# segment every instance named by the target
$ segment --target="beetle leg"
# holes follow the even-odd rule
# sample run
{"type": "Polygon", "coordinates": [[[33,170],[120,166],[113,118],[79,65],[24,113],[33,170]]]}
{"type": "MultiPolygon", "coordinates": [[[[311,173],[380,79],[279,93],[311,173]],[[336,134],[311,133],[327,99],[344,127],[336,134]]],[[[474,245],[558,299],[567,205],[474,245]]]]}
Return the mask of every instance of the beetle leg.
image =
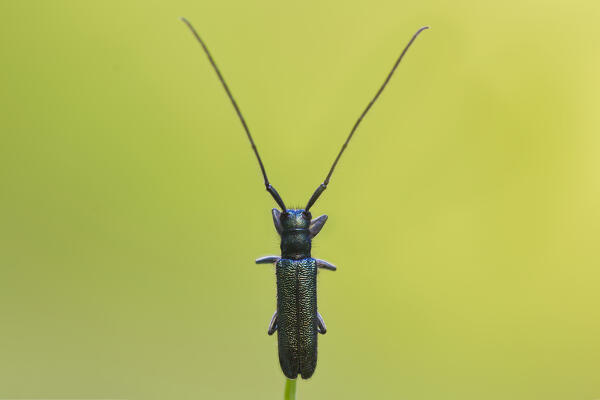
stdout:
{"type": "Polygon", "coordinates": [[[332,264],[326,261],[318,259],[316,259],[316,266],[319,268],[323,268],[329,270],[334,271],[338,268],[332,264]]]}
{"type": "Polygon", "coordinates": [[[277,318],[278,314],[276,310],[275,313],[273,315],[269,324],[268,331],[268,335],[272,335],[278,328],[277,322],[277,318]]]}
{"type": "Polygon", "coordinates": [[[268,264],[275,263],[282,257],[278,256],[266,256],[256,259],[255,262],[257,264],[268,264]]]}
{"type": "Polygon", "coordinates": [[[315,237],[320,231],[325,223],[327,221],[328,217],[327,215],[324,215],[312,220],[309,226],[309,231],[310,237],[311,239],[315,237]]]}
{"type": "Polygon", "coordinates": [[[272,214],[273,220],[276,230],[277,231],[279,235],[281,235],[283,230],[281,222],[281,212],[275,208],[272,209],[272,214]]]}
{"type": "Polygon", "coordinates": [[[327,329],[323,319],[321,315],[317,311],[317,327],[318,333],[322,334],[324,335],[327,331],[327,329]]]}

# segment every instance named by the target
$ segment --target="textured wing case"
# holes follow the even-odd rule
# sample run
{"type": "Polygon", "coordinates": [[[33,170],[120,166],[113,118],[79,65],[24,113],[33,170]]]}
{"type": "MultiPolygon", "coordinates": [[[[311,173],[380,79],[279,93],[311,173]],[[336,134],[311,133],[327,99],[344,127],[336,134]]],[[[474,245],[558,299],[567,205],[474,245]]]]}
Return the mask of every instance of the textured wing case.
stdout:
{"type": "Polygon", "coordinates": [[[317,269],[316,262],[312,257],[299,260],[281,259],[276,263],[277,289],[278,335],[279,359],[283,372],[288,378],[293,379],[299,374],[305,379],[309,378],[313,373],[316,367],[317,357],[317,312],[316,279],[317,269]]]}

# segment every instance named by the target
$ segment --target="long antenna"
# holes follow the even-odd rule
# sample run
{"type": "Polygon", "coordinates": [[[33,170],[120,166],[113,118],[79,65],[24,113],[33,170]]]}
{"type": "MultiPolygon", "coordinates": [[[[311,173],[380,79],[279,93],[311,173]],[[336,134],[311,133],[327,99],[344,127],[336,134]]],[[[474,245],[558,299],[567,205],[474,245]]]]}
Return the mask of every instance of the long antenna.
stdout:
{"type": "Polygon", "coordinates": [[[266,189],[272,196],[283,211],[286,210],[285,204],[276,190],[269,182],[265,169],[257,149],[246,122],[230,90],[206,45],[189,21],[183,17],[179,18],[187,25],[201,46],[210,62],[226,92],[243,126],[259,164],[263,176],[266,189]]]}
{"type": "Polygon", "coordinates": [[[311,197],[305,208],[306,211],[308,211],[326,188],[329,182],[333,172],[341,156],[342,155],[360,123],[383,91],[406,53],[419,34],[424,30],[429,28],[428,26],[424,26],[415,33],[402,52],[396,61],[393,67],[382,85],[362,113],[354,125],[342,147],[334,161],[325,179],[316,190],[311,197]]]}

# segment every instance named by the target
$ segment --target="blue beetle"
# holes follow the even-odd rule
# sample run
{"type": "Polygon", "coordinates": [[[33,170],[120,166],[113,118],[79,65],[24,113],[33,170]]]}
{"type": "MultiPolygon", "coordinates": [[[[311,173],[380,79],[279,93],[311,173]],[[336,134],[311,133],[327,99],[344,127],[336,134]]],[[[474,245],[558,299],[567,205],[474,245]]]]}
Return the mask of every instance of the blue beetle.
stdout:
{"type": "Polygon", "coordinates": [[[265,169],[247,125],[238,106],[213,58],[207,47],[189,21],[182,17],[183,22],[187,25],[201,46],[224,88],[241,122],[258,161],[266,189],[271,195],[282,211],[273,208],[272,214],[275,227],[281,239],[281,256],[269,256],[256,259],[257,264],[275,264],[277,283],[277,309],[271,319],[268,329],[269,336],[278,331],[278,344],[280,365],[286,377],[293,380],[300,374],[303,379],[311,377],[315,371],[317,360],[317,333],[326,334],[326,326],[317,308],[316,274],[319,268],[335,271],[337,267],[324,260],[311,258],[311,241],[321,230],[327,219],[327,214],[313,220],[309,210],[327,187],[334,169],[361,121],[381,94],[407,51],[417,37],[427,26],[420,28],[413,36],[405,47],[381,86],[355,123],[342,147],[336,157],[325,179],[313,193],[304,209],[287,209],[279,194],[269,182],[265,169]]]}

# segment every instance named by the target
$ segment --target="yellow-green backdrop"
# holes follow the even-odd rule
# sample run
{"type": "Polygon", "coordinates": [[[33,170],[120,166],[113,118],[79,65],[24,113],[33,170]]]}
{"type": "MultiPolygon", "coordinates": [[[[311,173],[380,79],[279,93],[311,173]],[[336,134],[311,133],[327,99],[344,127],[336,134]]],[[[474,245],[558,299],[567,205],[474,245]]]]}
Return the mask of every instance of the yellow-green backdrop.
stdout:
{"type": "Polygon", "coordinates": [[[425,23],[433,27],[418,39],[382,97],[364,121],[313,213],[331,217],[314,244],[313,255],[338,264],[338,272],[319,274],[319,304],[330,331],[320,339],[319,365],[313,378],[298,385],[299,399],[592,400],[600,398],[600,131],[600,4],[596,1],[303,1],[2,1],[0,11],[0,398],[237,399],[276,399],[282,396],[284,378],[277,363],[276,340],[265,332],[276,302],[273,268],[252,264],[256,257],[279,251],[270,211],[275,204],[265,191],[255,160],[237,118],[199,46],[178,17],[187,16],[205,38],[245,114],[274,185],[290,205],[303,205],[325,175],[343,139],[414,31],[425,23]]]}

